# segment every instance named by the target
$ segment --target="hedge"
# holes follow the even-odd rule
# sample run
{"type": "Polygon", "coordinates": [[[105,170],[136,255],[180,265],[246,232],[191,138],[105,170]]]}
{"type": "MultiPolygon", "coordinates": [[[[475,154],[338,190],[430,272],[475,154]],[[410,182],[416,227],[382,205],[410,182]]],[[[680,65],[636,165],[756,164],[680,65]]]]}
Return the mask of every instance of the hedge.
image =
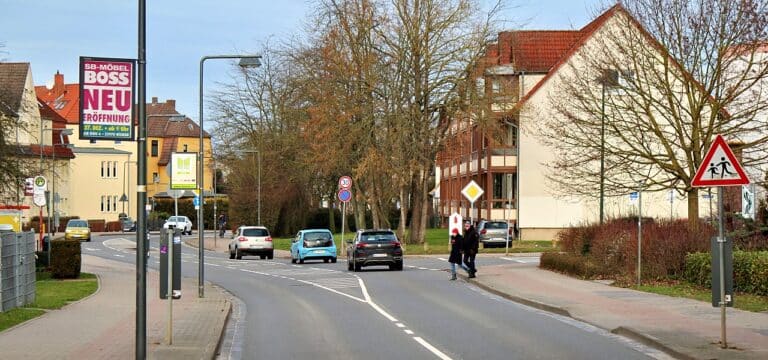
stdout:
{"type": "Polygon", "coordinates": [[[588,257],[566,253],[550,252],[546,252],[541,255],[540,262],[540,267],[546,269],[555,271],[584,278],[590,278],[600,274],[599,268],[589,261],[588,257]]]}
{"type": "MultiPolygon", "coordinates": [[[[768,251],[751,252],[743,251],[733,251],[734,290],[757,295],[768,296],[768,251]]],[[[710,253],[693,253],[686,256],[684,278],[689,282],[706,287],[711,287],[711,257],[710,253]]]]}
{"type": "Polygon", "coordinates": [[[51,242],[51,265],[50,263],[52,277],[61,279],[62,278],[78,278],[81,270],[81,245],[79,240],[71,240],[57,239],[51,242]]]}

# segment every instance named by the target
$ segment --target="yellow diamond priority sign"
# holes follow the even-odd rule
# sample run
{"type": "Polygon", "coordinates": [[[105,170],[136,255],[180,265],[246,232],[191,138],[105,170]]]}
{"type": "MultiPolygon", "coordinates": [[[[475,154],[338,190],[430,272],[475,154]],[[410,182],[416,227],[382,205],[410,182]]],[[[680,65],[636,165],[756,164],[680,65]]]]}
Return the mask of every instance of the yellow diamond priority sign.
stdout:
{"type": "Polygon", "coordinates": [[[484,191],[473,179],[462,189],[461,193],[472,203],[473,203],[483,195],[484,191]]]}

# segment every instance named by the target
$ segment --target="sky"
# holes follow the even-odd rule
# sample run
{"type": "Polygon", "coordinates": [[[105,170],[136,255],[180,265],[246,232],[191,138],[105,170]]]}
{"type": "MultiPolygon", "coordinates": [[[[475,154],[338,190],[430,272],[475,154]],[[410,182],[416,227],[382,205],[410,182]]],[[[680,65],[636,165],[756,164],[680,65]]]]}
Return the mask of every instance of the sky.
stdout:
{"type": "MultiPolygon", "coordinates": [[[[174,98],[179,112],[198,122],[199,76],[199,61],[202,56],[229,54],[251,54],[268,40],[286,40],[300,32],[307,17],[313,10],[313,2],[304,0],[169,0],[146,1],[147,101],[157,96],[160,102],[174,98]]],[[[116,0],[0,0],[0,45],[0,60],[12,62],[30,62],[35,85],[52,84],[54,74],[58,71],[63,74],[66,83],[78,83],[79,56],[126,58],[137,58],[138,38],[138,1],[116,0]]],[[[595,10],[602,2],[598,0],[510,0],[503,17],[513,21],[524,29],[579,29],[594,18],[595,10]]],[[[204,77],[205,94],[209,94],[219,83],[228,81],[232,63],[227,60],[206,60],[204,77]]],[[[209,122],[204,122],[205,128],[210,129],[209,122]]]]}

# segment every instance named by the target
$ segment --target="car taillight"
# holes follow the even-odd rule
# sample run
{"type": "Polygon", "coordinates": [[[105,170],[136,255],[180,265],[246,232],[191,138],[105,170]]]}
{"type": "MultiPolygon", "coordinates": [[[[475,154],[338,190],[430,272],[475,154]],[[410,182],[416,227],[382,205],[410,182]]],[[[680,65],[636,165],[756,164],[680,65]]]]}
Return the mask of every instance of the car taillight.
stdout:
{"type": "Polygon", "coordinates": [[[365,249],[365,243],[357,243],[356,248],[359,249],[365,249]]]}
{"type": "Polygon", "coordinates": [[[238,241],[242,242],[247,241],[247,238],[246,238],[242,236],[238,238],[238,241]]]}
{"type": "Polygon", "coordinates": [[[266,238],[267,243],[268,242],[272,242],[272,240],[271,236],[270,236],[266,238]]]}
{"type": "Polygon", "coordinates": [[[485,235],[487,231],[486,229],[482,229],[480,232],[480,234],[485,235]]]}
{"type": "Polygon", "coordinates": [[[395,241],[390,244],[392,244],[394,248],[399,248],[401,247],[401,243],[399,241],[395,241]]]}

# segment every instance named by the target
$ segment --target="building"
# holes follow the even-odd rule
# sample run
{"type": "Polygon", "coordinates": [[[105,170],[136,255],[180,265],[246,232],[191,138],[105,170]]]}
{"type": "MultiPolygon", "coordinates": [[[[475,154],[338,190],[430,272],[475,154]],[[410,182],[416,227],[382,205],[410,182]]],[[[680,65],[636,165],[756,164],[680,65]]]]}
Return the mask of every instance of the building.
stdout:
{"type": "Polygon", "coordinates": [[[61,215],[71,211],[71,189],[68,185],[71,179],[70,162],[74,160],[75,156],[68,146],[70,139],[63,130],[66,126],[63,118],[59,117],[46,105],[37,101],[32,78],[30,63],[0,63],[0,116],[13,123],[12,127],[3,126],[4,136],[7,143],[13,145],[7,154],[11,155],[1,161],[10,163],[17,162],[22,176],[12,185],[2,187],[0,198],[0,221],[11,221],[15,229],[19,230],[35,216],[42,216],[46,218],[55,213],[61,215]],[[34,203],[31,195],[25,195],[24,179],[43,175],[47,180],[49,195],[48,206],[37,207],[34,203]]]}
{"type": "MultiPolygon", "coordinates": [[[[71,140],[76,159],[70,164],[72,175],[70,186],[74,193],[69,198],[70,207],[65,215],[91,220],[116,221],[122,212],[136,219],[137,215],[137,143],[132,141],[80,140],[76,134],[71,140]]],[[[159,104],[156,97],[147,106],[147,195],[150,200],[154,196],[168,196],[165,192],[168,188],[168,164],[171,152],[197,152],[198,148],[200,127],[192,121],[175,110],[175,99],[159,104]]],[[[66,121],[66,128],[79,135],[79,84],[65,84],[64,75],[57,72],[54,76],[52,83],[34,88],[41,102],[48,105],[66,121]]],[[[211,167],[205,167],[205,188],[208,192],[212,187],[213,172],[211,167]]],[[[206,156],[210,157],[211,142],[209,134],[204,133],[204,145],[206,156]]],[[[136,127],[137,119],[133,119],[136,127]]]]}
{"type": "MultiPolygon", "coordinates": [[[[564,197],[555,193],[547,180],[548,164],[554,161],[553,149],[547,146],[537,134],[537,128],[553,117],[562,116],[553,110],[553,98],[563,96],[561,90],[575,69],[582,69],[587,65],[577,53],[599,48],[605,35],[618,28],[637,34],[653,48],[654,41],[635,21],[624,21],[632,17],[619,5],[615,5],[579,30],[559,31],[512,31],[499,33],[497,42],[488,47],[484,57],[475,70],[477,90],[489,105],[470,113],[456,115],[451,119],[450,138],[437,158],[437,172],[440,200],[437,210],[443,219],[457,212],[465,218],[507,220],[520,231],[520,237],[525,240],[552,239],[561,229],[599,219],[599,205],[596,197],[564,197]],[[472,206],[460,192],[473,179],[485,192],[472,206]],[[481,122],[482,117],[491,118],[485,123],[481,122]]],[[[687,217],[686,201],[667,192],[643,193],[643,217],[687,217]]],[[[628,194],[605,197],[606,213],[614,218],[638,213],[635,205],[630,203],[628,194]]],[[[700,201],[700,214],[706,214],[706,204],[700,201]]],[[[590,69],[597,73],[606,70],[590,69]]]]}

